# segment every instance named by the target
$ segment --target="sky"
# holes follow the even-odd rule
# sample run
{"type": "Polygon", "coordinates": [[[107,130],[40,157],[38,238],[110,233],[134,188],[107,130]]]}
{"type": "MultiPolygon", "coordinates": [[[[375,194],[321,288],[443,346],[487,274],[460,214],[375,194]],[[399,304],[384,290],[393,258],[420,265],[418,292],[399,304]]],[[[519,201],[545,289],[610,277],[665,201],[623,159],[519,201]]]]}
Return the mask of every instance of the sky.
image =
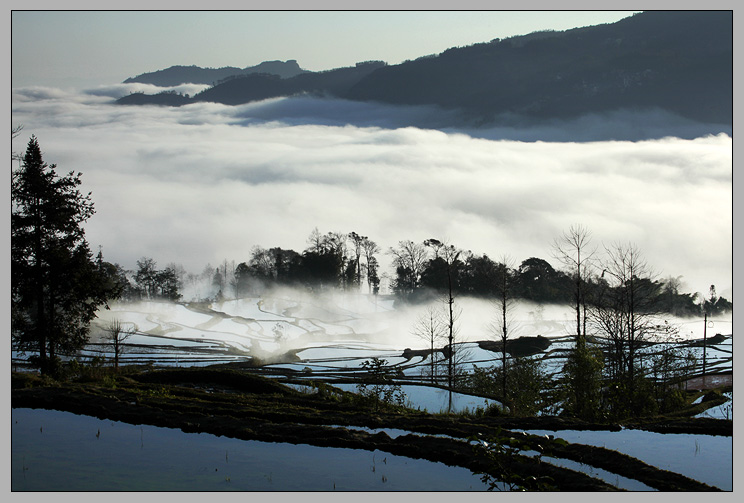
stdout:
{"type": "Polygon", "coordinates": [[[614,22],[631,15],[633,11],[546,11],[376,12],[330,11],[302,12],[256,11],[224,12],[68,11],[19,11],[12,13],[12,87],[37,85],[63,87],[91,86],[121,82],[127,78],[176,65],[193,65],[216,68],[226,66],[242,68],[273,60],[296,60],[303,69],[315,71],[351,66],[360,61],[379,60],[394,64],[451,48],[549,29],[556,30],[614,22]]]}
{"type": "MultiPolygon", "coordinates": [[[[434,237],[495,259],[509,255],[517,264],[532,256],[557,264],[551,257],[551,243],[574,223],[588,227],[599,250],[622,241],[636,244],[660,278],[682,276],[684,291],[706,292],[712,283],[722,292],[732,289],[733,169],[731,134],[657,113],[619,113],[524,129],[501,127],[436,129],[442,112],[428,107],[397,108],[310,98],[277,99],[234,107],[204,103],[177,108],[111,106],[111,99],[139,90],[158,91],[147,86],[120,84],[128,77],[178,64],[245,67],[267,60],[296,59],[304,69],[323,70],[377,58],[394,63],[464,45],[546,29],[562,29],[614,21],[631,14],[603,12],[593,18],[578,12],[509,12],[368,13],[186,12],[182,13],[112,12],[14,13],[12,28],[12,124],[24,124],[23,134],[12,142],[12,151],[23,151],[30,134],[37,136],[46,162],[57,164],[61,172],[82,171],[83,189],[92,191],[97,213],[85,226],[92,249],[102,246],[105,258],[132,270],[141,256],[153,257],[160,267],[176,262],[195,274],[224,260],[248,261],[252,246],[304,249],[309,232],[359,232],[386,249],[408,239],[419,242],[434,237]],[[660,127],[673,137],[642,141],[646,137],[659,138],[660,127]]],[[[178,89],[193,94],[198,88],[178,89]]]]}

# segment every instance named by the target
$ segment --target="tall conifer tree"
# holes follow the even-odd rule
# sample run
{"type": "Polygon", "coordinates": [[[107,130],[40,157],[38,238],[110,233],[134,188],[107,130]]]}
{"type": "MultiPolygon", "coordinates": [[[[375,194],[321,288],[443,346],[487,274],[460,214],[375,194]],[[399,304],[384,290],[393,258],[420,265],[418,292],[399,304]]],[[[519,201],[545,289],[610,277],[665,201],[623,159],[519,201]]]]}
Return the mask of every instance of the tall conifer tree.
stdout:
{"type": "Polygon", "coordinates": [[[14,348],[20,351],[38,351],[39,366],[44,373],[54,372],[58,354],[73,352],[82,348],[87,340],[89,325],[98,307],[115,294],[106,285],[102,270],[93,259],[81,225],[95,213],[90,194],[80,192],[81,173],[58,176],[55,165],[48,165],[43,160],[37,139],[32,135],[20,167],[12,173],[11,198],[11,246],[12,334],[14,348]]]}

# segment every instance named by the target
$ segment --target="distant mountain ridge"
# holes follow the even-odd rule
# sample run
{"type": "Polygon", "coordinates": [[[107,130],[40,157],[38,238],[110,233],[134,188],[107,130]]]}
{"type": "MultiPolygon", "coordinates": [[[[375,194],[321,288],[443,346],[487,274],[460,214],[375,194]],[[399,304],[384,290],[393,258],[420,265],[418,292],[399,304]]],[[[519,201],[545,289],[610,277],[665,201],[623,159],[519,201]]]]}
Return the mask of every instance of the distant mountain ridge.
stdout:
{"type": "Polygon", "coordinates": [[[323,72],[312,72],[304,73],[288,79],[281,79],[276,75],[258,74],[237,76],[227,79],[220,84],[195,95],[193,101],[205,101],[233,105],[276,97],[303,94],[342,97],[349,94],[351,88],[375,71],[385,66],[384,62],[358,63],[353,67],[340,68],[323,72]]]}
{"type": "Polygon", "coordinates": [[[446,50],[438,55],[426,56],[397,65],[388,65],[382,61],[359,63],[355,67],[319,72],[306,72],[283,78],[265,73],[240,73],[226,76],[212,87],[191,97],[167,95],[131,95],[117,100],[121,104],[145,104],[176,105],[205,101],[234,105],[275,97],[308,93],[352,100],[402,105],[432,105],[459,110],[476,121],[486,122],[505,114],[543,119],[567,118],[622,109],[634,110],[660,109],[700,122],[731,125],[733,117],[733,11],[652,11],[634,15],[614,23],[556,32],[547,31],[446,50]]]}
{"type": "Polygon", "coordinates": [[[206,68],[195,66],[174,66],[161,70],[142,74],[135,77],[126,79],[123,83],[145,83],[163,87],[175,86],[188,83],[197,84],[216,84],[225,79],[235,76],[260,73],[274,75],[284,78],[289,78],[307,72],[300,67],[296,60],[287,60],[286,62],[278,61],[267,61],[255,66],[241,69],[236,67],[206,68]]]}

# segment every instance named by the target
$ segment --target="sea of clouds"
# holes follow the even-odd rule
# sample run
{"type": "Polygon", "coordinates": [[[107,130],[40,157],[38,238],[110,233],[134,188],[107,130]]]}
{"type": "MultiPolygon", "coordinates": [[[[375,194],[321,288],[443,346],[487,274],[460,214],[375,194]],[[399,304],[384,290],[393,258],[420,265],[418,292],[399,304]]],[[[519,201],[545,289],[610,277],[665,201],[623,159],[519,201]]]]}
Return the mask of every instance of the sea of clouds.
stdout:
{"type": "MultiPolygon", "coordinates": [[[[161,267],[174,262],[197,274],[208,264],[248,261],[252,246],[291,248],[301,252],[313,227],[325,232],[355,232],[369,237],[385,250],[403,240],[421,241],[433,237],[493,258],[510,257],[517,263],[532,256],[560,266],[551,256],[551,243],[574,223],[588,227],[599,250],[615,243],[635,243],[660,278],[682,276],[683,291],[707,293],[711,283],[732,298],[733,178],[731,128],[697,124],[659,111],[610,113],[583,117],[569,122],[534,124],[512,116],[476,128],[455,112],[428,107],[396,107],[303,96],[270,100],[238,106],[198,103],[178,108],[118,106],[112,100],[134,91],[158,92],[153,86],[121,84],[82,91],[35,87],[12,90],[12,125],[23,125],[22,134],[12,142],[13,152],[23,152],[30,135],[37,136],[46,162],[57,164],[60,173],[82,171],[83,191],[91,191],[97,212],[86,224],[87,237],[94,251],[101,245],[106,259],[131,269],[142,256],[153,257],[161,267]]],[[[203,86],[181,86],[174,90],[195,95],[203,86]]]]}

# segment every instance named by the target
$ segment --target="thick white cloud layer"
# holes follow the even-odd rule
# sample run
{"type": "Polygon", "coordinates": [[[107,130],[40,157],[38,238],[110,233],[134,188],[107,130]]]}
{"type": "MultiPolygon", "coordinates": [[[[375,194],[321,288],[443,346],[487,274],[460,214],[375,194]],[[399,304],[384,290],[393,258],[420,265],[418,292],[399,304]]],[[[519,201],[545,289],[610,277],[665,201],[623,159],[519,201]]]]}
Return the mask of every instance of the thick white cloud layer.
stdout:
{"type": "Polygon", "coordinates": [[[106,259],[132,269],[138,257],[150,256],[162,266],[173,261],[197,273],[208,263],[248,260],[253,245],[304,250],[311,229],[366,234],[385,249],[401,240],[445,239],[464,249],[497,258],[507,254],[518,263],[534,255],[559,266],[550,255],[551,242],[572,224],[580,223],[592,230],[595,243],[634,242],[661,277],[682,275],[686,291],[704,291],[713,283],[720,293],[732,286],[732,141],[729,134],[705,135],[715,130],[658,113],[586,117],[569,123],[537,127],[494,126],[486,129],[437,130],[440,111],[424,107],[404,109],[313,98],[281,99],[234,107],[203,103],[178,108],[114,106],[109,101],[122,92],[120,87],[77,95],[48,88],[14,89],[12,122],[24,125],[23,134],[13,142],[13,151],[23,151],[29,135],[37,135],[46,162],[58,164],[60,172],[81,171],[84,190],[92,191],[97,213],[85,226],[92,248],[102,245],[106,259]],[[662,124],[672,125],[681,138],[635,141],[598,141],[594,139],[652,137],[662,124]]]}

